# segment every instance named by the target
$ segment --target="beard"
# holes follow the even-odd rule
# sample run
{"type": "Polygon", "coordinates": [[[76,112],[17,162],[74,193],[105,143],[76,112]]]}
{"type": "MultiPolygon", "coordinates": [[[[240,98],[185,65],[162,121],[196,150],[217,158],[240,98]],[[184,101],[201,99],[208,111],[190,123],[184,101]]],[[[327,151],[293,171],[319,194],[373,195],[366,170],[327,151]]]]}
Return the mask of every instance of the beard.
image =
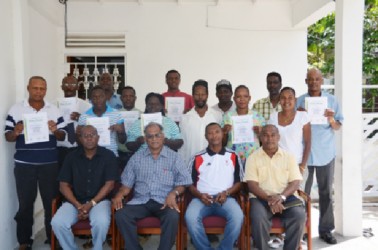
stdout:
{"type": "Polygon", "coordinates": [[[202,102],[197,102],[196,101],[195,106],[199,108],[204,108],[206,105],[206,101],[202,102]]]}

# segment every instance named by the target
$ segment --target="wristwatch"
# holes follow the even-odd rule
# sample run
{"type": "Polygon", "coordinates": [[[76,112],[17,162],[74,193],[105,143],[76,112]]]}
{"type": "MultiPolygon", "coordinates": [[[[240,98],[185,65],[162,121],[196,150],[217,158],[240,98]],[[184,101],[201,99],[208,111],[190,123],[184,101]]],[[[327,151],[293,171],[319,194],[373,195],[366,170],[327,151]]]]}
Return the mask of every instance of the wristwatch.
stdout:
{"type": "Polygon", "coordinates": [[[96,206],[97,202],[92,199],[90,202],[91,202],[92,206],[92,207],[96,206]]]}
{"type": "Polygon", "coordinates": [[[280,196],[283,201],[284,202],[285,202],[287,197],[284,195],[280,194],[280,196]]]}

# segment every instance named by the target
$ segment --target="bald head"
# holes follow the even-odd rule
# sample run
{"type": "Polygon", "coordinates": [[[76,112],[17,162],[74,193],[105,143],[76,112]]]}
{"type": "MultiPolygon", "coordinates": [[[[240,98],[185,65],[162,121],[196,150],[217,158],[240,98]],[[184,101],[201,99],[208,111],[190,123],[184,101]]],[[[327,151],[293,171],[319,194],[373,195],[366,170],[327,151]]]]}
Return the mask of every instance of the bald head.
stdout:
{"type": "Polygon", "coordinates": [[[323,83],[323,76],[320,70],[316,68],[312,68],[307,71],[306,83],[308,87],[308,92],[310,96],[320,96],[321,94],[321,86],[323,83]]]}
{"type": "Polygon", "coordinates": [[[73,76],[65,76],[62,81],[62,85],[61,87],[64,93],[64,97],[75,97],[78,89],[78,83],[77,79],[73,76]]]}

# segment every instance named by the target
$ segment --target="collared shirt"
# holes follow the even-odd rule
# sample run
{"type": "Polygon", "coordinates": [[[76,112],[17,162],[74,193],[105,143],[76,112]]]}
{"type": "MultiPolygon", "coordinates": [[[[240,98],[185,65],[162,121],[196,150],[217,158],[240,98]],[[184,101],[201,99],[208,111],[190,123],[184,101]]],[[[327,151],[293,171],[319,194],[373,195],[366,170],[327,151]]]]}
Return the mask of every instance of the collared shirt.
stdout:
{"type": "MultiPolygon", "coordinates": [[[[171,119],[169,117],[163,116],[162,122],[163,130],[166,139],[182,139],[179,129],[176,123],[171,119]]],[[[127,142],[132,142],[136,141],[138,137],[143,136],[142,131],[142,127],[140,118],[139,120],[135,121],[127,133],[127,142]]],[[[142,144],[138,150],[144,149],[147,148],[147,144],[145,143],[143,144],[142,144]]]]}
{"type": "MultiPolygon", "coordinates": [[[[77,105],[77,111],[80,115],[84,113],[93,106],[88,102],[76,97],[77,105]]],[[[67,134],[64,141],[58,141],[57,144],[58,147],[64,147],[68,148],[77,147],[77,145],[76,140],[72,145],[72,143],[68,141],[68,135],[69,131],[67,130],[66,129],[67,134]]],[[[75,131],[74,132],[76,131],[76,126],[77,128],[78,122],[75,120],[73,120],[65,118],[66,125],[70,124],[68,123],[73,123],[75,131]]],[[[76,134],[72,136],[75,136],[76,138],[76,134]]]]}
{"type": "MultiPolygon", "coordinates": [[[[308,166],[319,166],[317,167],[325,166],[335,158],[336,154],[335,132],[329,124],[324,124],[320,125],[311,125],[311,149],[308,161],[308,166]]],[[[334,110],[335,114],[334,118],[341,123],[343,122],[343,117],[341,109],[335,97],[322,90],[321,95],[327,97],[327,102],[328,108],[334,110]]],[[[297,108],[300,107],[305,108],[305,98],[311,96],[307,93],[297,98],[297,108]]]]}
{"type": "MultiPolygon", "coordinates": [[[[278,194],[282,193],[289,183],[295,180],[302,180],[302,176],[299,170],[299,168],[294,156],[290,153],[278,148],[278,151],[274,154],[272,158],[267,155],[262,147],[255,152],[247,159],[245,171],[244,181],[253,181],[258,182],[260,188],[269,195],[278,194]]],[[[250,193],[250,197],[255,197],[254,195],[250,193]]]]}
{"type": "Polygon", "coordinates": [[[142,149],[135,153],[131,158],[122,174],[121,179],[123,185],[130,188],[134,187],[133,199],[127,203],[129,204],[144,204],[151,199],[162,204],[164,203],[167,196],[176,186],[187,186],[192,183],[189,172],[186,167],[180,155],[164,145],[157,159],[154,159],[149,148],[142,149]]]}
{"type": "Polygon", "coordinates": [[[273,107],[272,103],[270,101],[269,95],[268,97],[257,100],[253,105],[252,109],[260,113],[265,119],[267,122],[269,119],[271,114],[282,111],[282,107],[281,107],[280,103],[277,103],[276,107],[273,107]]]}
{"type": "MultiPolygon", "coordinates": [[[[178,151],[181,155],[186,163],[187,165],[191,158],[196,153],[202,149],[207,148],[208,142],[205,137],[205,130],[206,126],[210,123],[215,122],[219,124],[222,122],[222,115],[221,113],[210,108],[209,107],[203,117],[200,117],[195,109],[193,108],[183,116],[182,121],[180,124],[180,129],[184,143],[182,147],[178,151]]],[[[191,166],[188,167],[191,168],[191,166]]]]}
{"type": "Polygon", "coordinates": [[[120,98],[120,95],[116,93],[114,93],[110,99],[110,100],[107,101],[107,104],[114,109],[118,109],[116,110],[123,108],[123,104],[120,98]]]}
{"type": "MultiPolygon", "coordinates": [[[[126,145],[121,143],[118,141],[117,140],[118,149],[119,151],[124,152],[131,152],[126,146],[126,145]]],[[[142,112],[138,109],[134,107],[133,109],[129,110],[127,110],[124,108],[119,109],[118,111],[135,111],[139,112],[140,115],[141,113],[142,112]]],[[[125,130],[126,133],[129,131],[125,130]]]]}
{"type": "Polygon", "coordinates": [[[211,195],[215,195],[230,188],[236,183],[242,181],[244,174],[242,165],[239,158],[234,151],[224,148],[218,153],[213,152],[209,147],[199,152],[191,159],[192,173],[192,180],[197,189],[202,193],[207,193],[211,195]]]}
{"type": "Polygon", "coordinates": [[[117,181],[119,176],[118,171],[118,166],[116,158],[112,152],[104,147],[98,146],[95,154],[92,159],[88,159],[85,154],[84,149],[80,146],[72,152],[68,154],[61,169],[58,177],[58,181],[65,182],[70,184],[75,197],[79,202],[84,203],[94,198],[107,181],[117,181]]]}
{"type": "Polygon", "coordinates": [[[219,108],[218,104],[213,105],[211,108],[219,112],[223,115],[228,112],[230,111],[234,111],[236,110],[236,106],[235,102],[232,102],[232,104],[230,108],[226,111],[224,111],[220,108],[219,108]]]}
{"type": "Polygon", "coordinates": [[[162,94],[164,98],[169,97],[184,97],[185,99],[185,103],[184,108],[185,110],[189,110],[193,108],[194,106],[194,101],[192,96],[184,92],[178,91],[174,92],[165,92],[162,94]]]}
{"type": "MultiPolygon", "coordinates": [[[[115,110],[107,105],[105,113],[103,113],[100,117],[109,117],[110,126],[112,125],[119,124],[123,124],[123,120],[120,114],[115,110]]],[[[110,150],[117,156],[118,156],[117,145],[117,134],[115,131],[111,131],[110,136],[110,145],[106,145],[105,147],[110,150]]],[[[93,117],[98,117],[93,111],[93,107],[79,117],[78,125],[82,126],[87,125],[87,119],[93,117]]]]}
{"type": "MultiPolygon", "coordinates": [[[[48,164],[57,162],[57,148],[56,150],[57,141],[55,135],[49,130],[49,141],[45,142],[41,142],[28,144],[25,144],[25,140],[24,131],[22,133],[17,137],[16,142],[16,152],[14,156],[15,162],[20,163],[24,163],[33,165],[37,165],[48,164]]],[[[46,112],[48,120],[53,120],[57,125],[57,129],[61,130],[65,127],[65,123],[63,117],[60,112],[56,106],[44,100],[44,106],[38,111],[31,107],[28,100],[25,100],[12,106],[9,111],[6,119],[5,126],[5,134],[9,131],[13,131],[15,127],[18,122],[23,122],[23,114],[34,114],[46,112]]]]}
{"type": "MultiPolygon", "coordinates": [[[[227,147],[235,151],[238,155],[244,164],[249,155],[251,154],[260,147],[259,139],[257,135],[255,133],[254,138],[254,142],[248,143],[233,144],[232,131],[230,131],[228,136],[227,147]]],[[[253,126],[263,126],[266,124],[265,120],[262,116],[262,115],[257,112],[253,110],[249,110],[247,115],[252,115],[253,122],[253,126]]],[[[231,125],[232,127],[232,116],[238,116],[238,115],[237,111],[233,111],[226,113],[223,118],[223,121],[222,126],[227,125],[231,125]]]]}

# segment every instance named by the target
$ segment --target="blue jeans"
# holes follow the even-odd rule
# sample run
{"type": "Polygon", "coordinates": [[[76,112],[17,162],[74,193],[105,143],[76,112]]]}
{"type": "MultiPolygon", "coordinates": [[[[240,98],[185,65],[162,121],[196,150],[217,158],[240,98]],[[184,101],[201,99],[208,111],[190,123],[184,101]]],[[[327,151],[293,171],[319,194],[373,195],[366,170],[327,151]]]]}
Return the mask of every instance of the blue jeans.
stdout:
{"type": "MultiPolygon", "coordinates": [[[[75,250],[79,249],[74,240],[74,235],[73,235],[70,227],[78,221],[77,217],[78,213],[77,209],[69,202],[62,203],[62,205],[54,216],[51,222],[52,228],[55,234],[58,239],[60,244],[63,249],[75,250]]],[[[111,211],[111,205],[109,200],[103,200],[90,210],[89,214],[89,218],[90,222],[93,241],[93,250],[101,250],[103,249],[102,245],[106,238],[110,223],[111,211]]]]}
{"type": "Polygon", "coordinates": [[[224,237],[219,246],[218,249],[223,249],[228,250],[233,248],[233,244],[238,238],[243,222],[244,217],[241,209],[239,205],[234,198],[229,197],[223,205],[221,205],[218,203],[214,203],[208,206],[201,202],[201,200],[195,197],[190,203],[186,211],[185,215],[185,219],[188,231],[190,235],[194,245],[196,249],[206,250],[207,249],[212,249],[209,241],[205,232],[202,220],[203,218],[211,215],[215,215],[220,216],[225,218],[227,222],[224,233],[224,237]]]}

